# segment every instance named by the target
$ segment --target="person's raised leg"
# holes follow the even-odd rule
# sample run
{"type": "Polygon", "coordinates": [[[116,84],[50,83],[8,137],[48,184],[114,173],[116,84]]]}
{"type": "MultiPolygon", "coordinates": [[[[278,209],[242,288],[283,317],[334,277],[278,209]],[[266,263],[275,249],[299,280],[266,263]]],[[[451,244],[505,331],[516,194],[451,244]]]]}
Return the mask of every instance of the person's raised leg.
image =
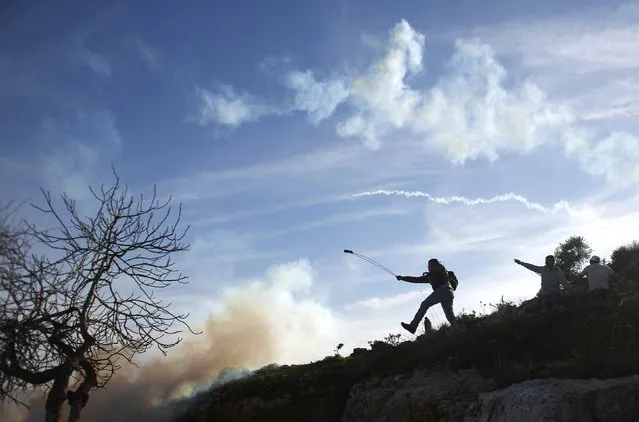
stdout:
{"type": "Polygon", "coordinates": [[[413,334],[414,334],[417,329],[419,322],[424,318],[427,311],[430,307],[436,304],[441,302],[444,297],[441,295],[440,289],[433,292],[425,299],[421,303],[419,308],[410,324],[403,322],[401,323],[402,327],[413,334]]]}

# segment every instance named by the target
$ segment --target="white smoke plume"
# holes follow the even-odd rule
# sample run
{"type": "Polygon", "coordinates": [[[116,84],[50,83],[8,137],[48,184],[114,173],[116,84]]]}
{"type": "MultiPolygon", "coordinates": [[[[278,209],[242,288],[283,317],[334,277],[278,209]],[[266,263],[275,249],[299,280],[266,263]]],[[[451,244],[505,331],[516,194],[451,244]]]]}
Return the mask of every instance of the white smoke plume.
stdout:
{"type": "MultiPolygon", "coordinates": [[[[506,68],[499,62],[493,49],[479,38],[456,40],[454,53],[444,67],[444,72],[432,86],[417,86],[417,77],[423,73],[426,37],[402,19],[390,30],[386,39],[381,41],[375,59],[366,67],[331,72],[330,77],[318,78],[312,70],[293,70],[282,78],[287,88],[293,92],[293,98],[288,100],[287,108],[306,113],[311,123],[316,124],[337,114],[339,108],[343,109],[334,128],[340,137],[357,139],[372,149],[378,149],[396,133],[423,140],[424,145],[439,152],[454,163],[483,157],[496,161],[503,152],[527,153],[541,146],[553,147],[579,162],[585,172],[606,177],[613,184],[628,186],[639,181],[639,139],[631,134],[620,132],[602,134],[581,123],[582,118],[569,104],[553,99],[530,78],[519,81],[509,80],[506,68]]],[[[237,125],[241,120],[218,117],[206,121],[224,125],[237,125]]],[[[281,114],[247,103],[246,107],[255,110],[251,115],[281,114]]]]}
{"type": "MultiPolygon", "coordinates": [[[[229,288],[216,303],[208,320],[195,327],[204,334],[190,337],[169,352],[167,357],[159,356],[137,364],[141,367],[124,366],[103,390],[92,392],[82,419],[96,422],[161,421],[176,409],[174,400],[186,397],[216,382],[221,382],[243,376],[250,376],[252,370],[271,364],[287,364],[307,362],[330,355],[335,343],[333,336],[337,327],[335,318],[329,308],[307,296],[313,282],[312,268],[307,260],[274,266],[268,269],[264,278],[256,280],[245,286],[229,288]]],[[[32,408],[30,414],[9,407],[0,412],[0,420],[14,422],[40,422],[43,418],[43,398],[39,394],[30,401],[32,408]]]]}
{"type": "Polygon", "coordinates": [[[523,204],[526,208],[547,214],[562,211],[571,211],[570,204],[566,201],[559,201],[550,208],[546,207],[539,203],[531,201],[524,197],[514,193],[508,193],[495,196],[488,198],[479,198],[471,199],[461,196],[437,197],[425,192],[419,191],[387,190],[376,190],[357,193],[352,195],[353,197],[374,196],[380,195],[391,196],[403,196],[407,198],[416,197],[422,197],[431,202],[442,204],[460,203],[469,206],[474,206],[502,202],[514,201],[523,204]]]}

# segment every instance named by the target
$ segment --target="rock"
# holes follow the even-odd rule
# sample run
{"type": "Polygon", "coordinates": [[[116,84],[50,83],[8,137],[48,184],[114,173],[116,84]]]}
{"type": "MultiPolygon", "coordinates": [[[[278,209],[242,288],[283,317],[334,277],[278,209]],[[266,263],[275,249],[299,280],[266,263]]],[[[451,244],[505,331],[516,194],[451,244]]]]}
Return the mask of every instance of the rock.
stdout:
{"type": "Polygon", "coordinates": [[[372,380],[355,384],[352,388],[341,422],[392,422],[396,421],[447,422],[616,422],[637,422],[639,417],[639,375],[605,380],[583,380],[537,379],[510,386],[504,389],[492,391],[493,383],[473,371],[461,371],[456,373],[442,369],[435,372],[416,371],[412,374],[372,380]]]}
{"type": "Polygon", "coordinates": [[[383,422],[403,421],[462,421],[469,403],[477,399],[479,392],[490,391],[493,387],[492,381],[486,380],[474,371],[461,371],[456,373],[443,369],[426,371],[415,371],[412,375],[396,376],[354,384],[341,420],[345,422],[357,422],[376,421],[383,422]]]}
{"type": "Polygon", "coordinates": [[[477,402],[469,406],[464,422],[507,422],[512,421],[525,422],[636,422],[639,418],[639,375],[605,380],[563,380],[555,379],[533,380],[510,386],[502,390],[482,394],[477,402]]]}

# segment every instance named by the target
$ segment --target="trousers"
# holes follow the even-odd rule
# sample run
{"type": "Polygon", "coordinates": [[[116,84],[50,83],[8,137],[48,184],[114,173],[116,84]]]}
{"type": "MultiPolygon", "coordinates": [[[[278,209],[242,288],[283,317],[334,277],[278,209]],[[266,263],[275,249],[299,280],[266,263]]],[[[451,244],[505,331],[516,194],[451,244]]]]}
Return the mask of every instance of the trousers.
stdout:
{"type": "Polygon", "coordinates": [[[427,298],[423,300],[411,323],[412,326],[417,326],[425,316],[428,309],[433,306],[439,303],[441,306],[448,321],[452,326],[456,326],[457,320],[454,314],[453,307],[454,294],[452,289],[447,287],[443,287],[433,291],[427,298]]]}

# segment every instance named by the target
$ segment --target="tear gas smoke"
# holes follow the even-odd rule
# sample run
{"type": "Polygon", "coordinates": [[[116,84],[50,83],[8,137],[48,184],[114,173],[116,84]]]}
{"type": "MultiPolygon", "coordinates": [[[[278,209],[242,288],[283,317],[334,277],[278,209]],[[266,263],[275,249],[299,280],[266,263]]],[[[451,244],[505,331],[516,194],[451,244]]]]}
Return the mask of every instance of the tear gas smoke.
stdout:
{"type": "Polygon", "coordinates": [[[431,202],[442,204],[460,203],[469,206],[474,206],[500,202],[514,201],[523,204],[526,208],[546,213],[554,213],[560,211],[571,211],[568,201],[558,201],[552,208],[546,207],[536,202],[530,201],[526,197],[512,193],[501,194],[490,198],[479,198],[471,199],[461,196],[439,197],[434,196],[425,192],[417,191],[387,190],[377,190],[353,194],[353,197],[357,197],[381,195],[390,196],[392,195],[403,196],[407,198],[414,197],[422,197],[431,202]]]}
{"type": "MultiPolygon", "coordinates": [[[[190,337],[170,351],[167,357],[155,357],[139,364],[139,369],[132,366],[124,366],[105,389],[93,392],[83,414],[83,419],[95,422],[140,421],[161,421],[186,405],[172,400],[191,396],[195,392],[211,385],[250,375],[251,370],[273,363],[300,363],[326,356],[332,349],[334,342],[330,338],[335,329],[333,316],[329,308],[305,296],[313,283],[310,262],[303,260],[293,263],[273,266],[267,270],[265,280],[256,280],[245,286],[226,290],[208,320],[198,330],[204,333],[190,337]]],[[[40,422],[43,418],[43,399],[39,393],[31,397],[30,404],[32,408],[29,415],[15,409],[6,409],[0,420],[15,422],[40,422]]]]}

